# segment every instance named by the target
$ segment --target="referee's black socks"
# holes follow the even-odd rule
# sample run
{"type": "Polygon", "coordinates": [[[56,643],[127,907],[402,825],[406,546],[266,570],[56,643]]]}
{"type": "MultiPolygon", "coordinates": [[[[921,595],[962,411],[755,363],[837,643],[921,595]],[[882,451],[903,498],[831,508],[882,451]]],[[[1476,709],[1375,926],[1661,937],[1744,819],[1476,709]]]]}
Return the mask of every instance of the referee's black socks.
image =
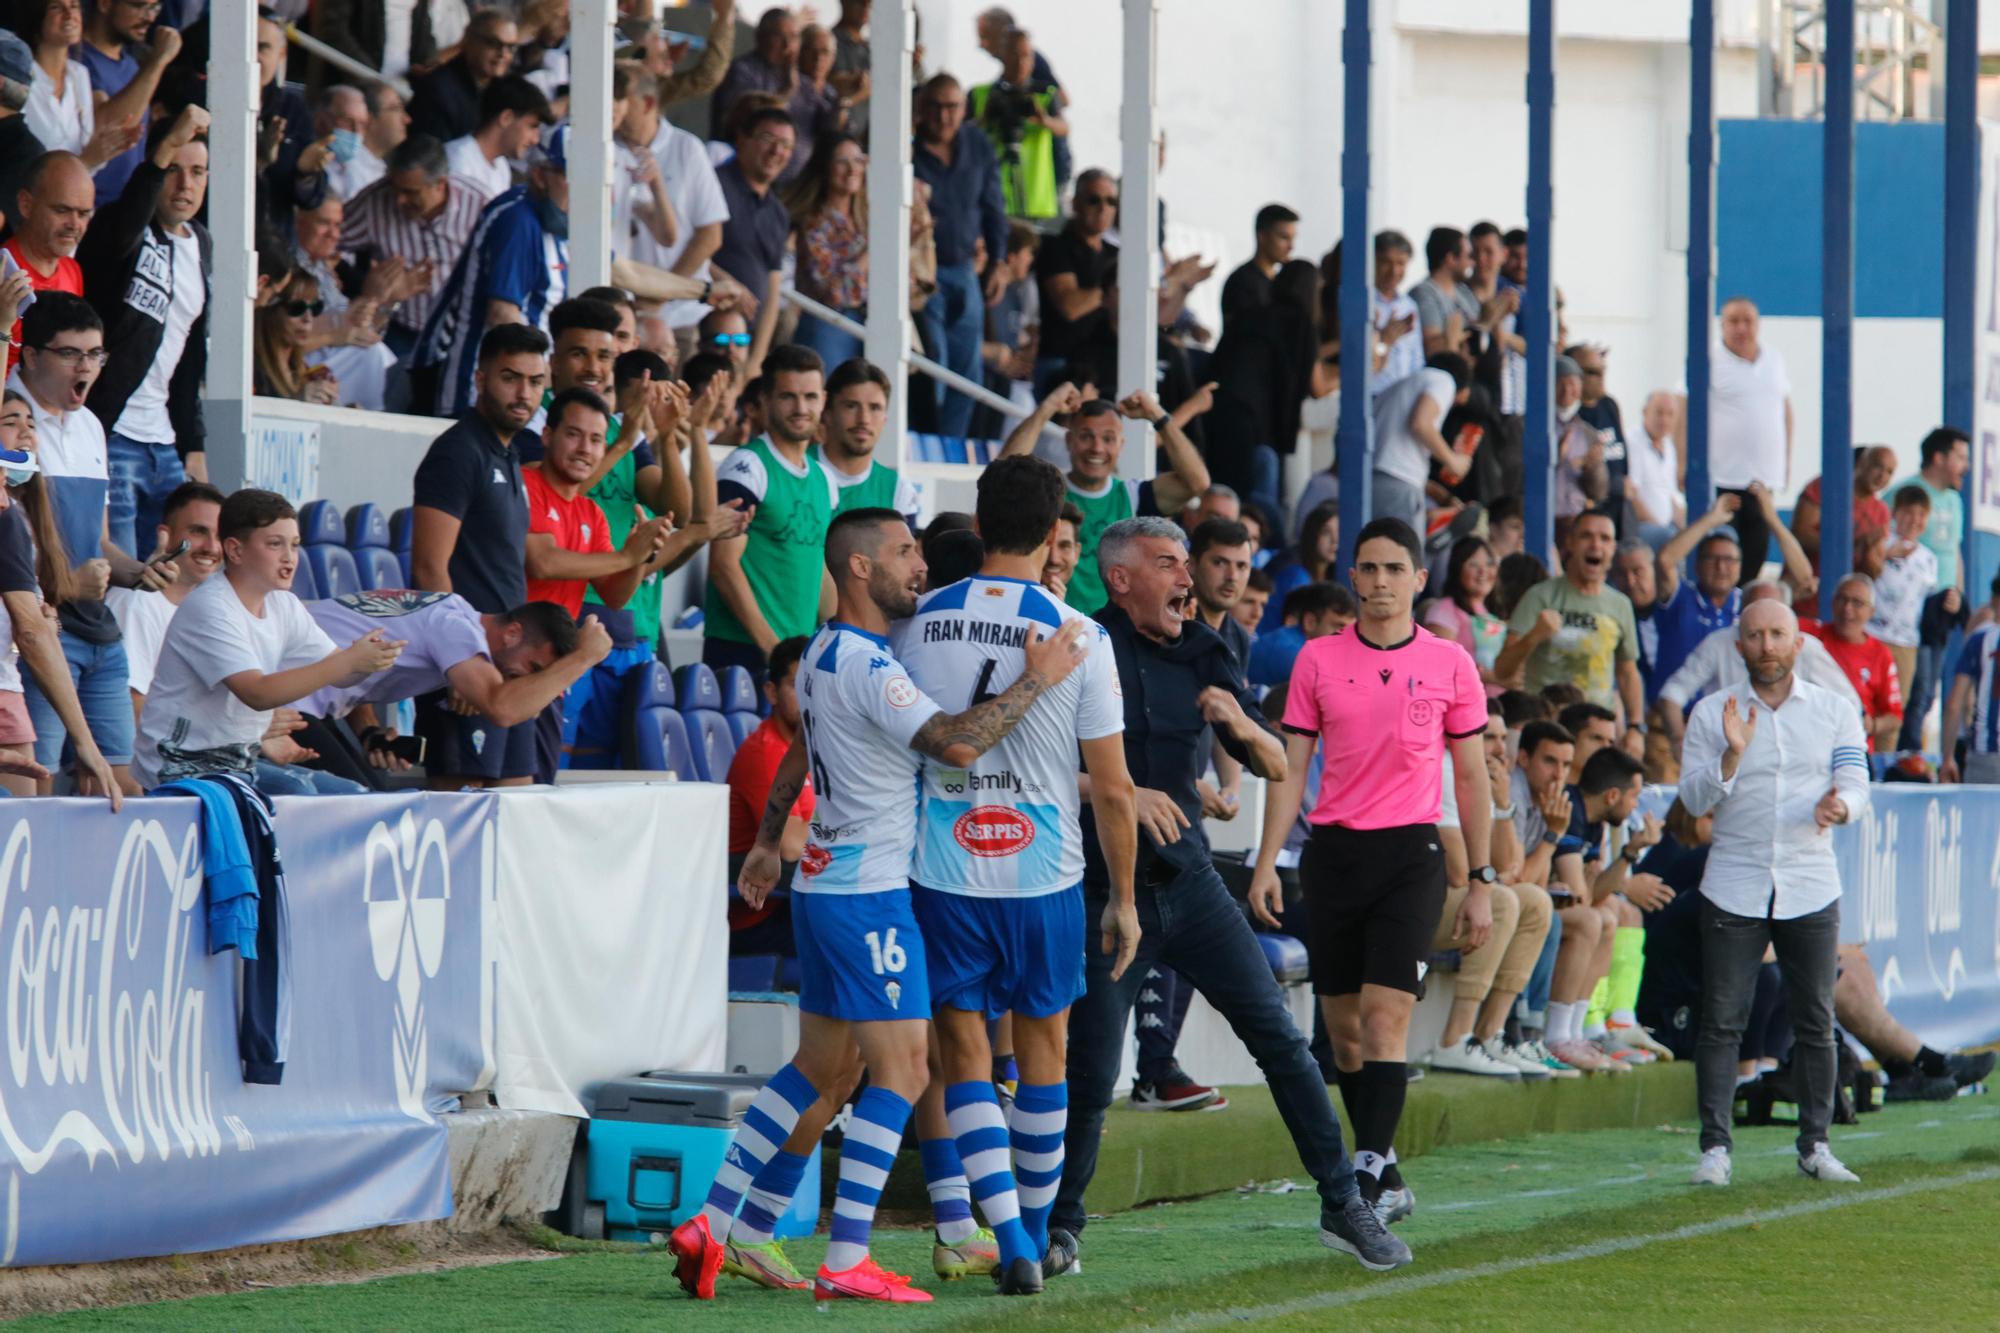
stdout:
{"type": "Polygon", "coordinates": [[[1367,1061],[1358,1071],[1342,1073],[1341,1087],[1356,1146],[1357,1179],[1365,1197],[1375,1200],[1384,1188],[1401,1187],[1401,1174],[1389,1157],[1393,1147],[1394,1134],[1403,1110],[1407,1087],[1407,1065],[1401,1061],[1367,1061]]]}

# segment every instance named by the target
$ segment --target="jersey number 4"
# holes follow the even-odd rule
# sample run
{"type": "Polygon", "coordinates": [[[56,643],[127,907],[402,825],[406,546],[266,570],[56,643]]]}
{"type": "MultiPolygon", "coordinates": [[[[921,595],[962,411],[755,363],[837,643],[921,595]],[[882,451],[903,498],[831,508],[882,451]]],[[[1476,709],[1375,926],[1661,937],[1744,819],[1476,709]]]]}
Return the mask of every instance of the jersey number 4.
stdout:
{"type": "Polygon", "coordinates": [[[896,928],[891,927],[885,933],[872,931],[866,933],[864,939],[870,951],[873,970],[876,975],[904,972],[907,962],[907,953],[896,941],[896,928]]]}

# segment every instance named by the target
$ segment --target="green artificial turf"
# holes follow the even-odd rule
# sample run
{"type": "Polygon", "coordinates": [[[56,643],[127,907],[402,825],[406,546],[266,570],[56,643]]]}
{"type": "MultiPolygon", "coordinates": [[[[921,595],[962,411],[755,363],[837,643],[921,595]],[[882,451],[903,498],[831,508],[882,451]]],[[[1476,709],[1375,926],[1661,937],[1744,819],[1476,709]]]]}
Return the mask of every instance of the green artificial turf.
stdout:
{"type": "MultiPolygon", "coordinates": [[[[1417,1252],[1417,1263],[1393,1275],[1372,1275],[1316,1244],[1317,1201],[1311,1190],[1241,1192],[1123,1213],[1092,1223],[1083,1237],[1084,1274],[1058,1279],[1040,1299],[1001,1302],[984,1281],[937,1284],[928,1276],[929,1234],[897,1227],[877,1231],[877,1257],[937,1293],[934,1304],[894,1309],[844,1302],[819,1313],[805,1294],[768,1292],[725,1278],[718,1301],[699,1305],[680,1294],[663,1254],[601,1248],[554,1259],[329,1287],[297,1288],[32,1319],[23,1328],[354,1330],[471,1327],[486,1329],[695,1330],[992,1329],[1404,1328],[1657,1328],[1996,1327],[2000,1315],[2000,1104],[1971,1097],[1944,1105],[1898,1106],[1832,1133],[1834,1150],[1863,1176],[1862,1191],[1918,1186],[1908,1195],[1735,1226],[1745,1214],[1837,1199],[1844,1190],[1798,1177],[1786,1128],[1746,1130],[1738,1138],[1736,1185],[1728,1191],[1696,1191],[1685,1183],[1698,1153],[1689,1122],[1448,1146],[1409,1165],[1419,1212],[1398,1230],[1417,1252]],[[1542,1262],[1578,1246],[1633,1237],[1660,1238],[1614,1253],[1542,1262]],[[1724,1223],[1731,1229],[1674,1239],[1675,1228],[1724,1223]]],[[[1232,1111],[1201,1117],[1203,1136],[1230,1141],[1232,1111]]],[[[793,1244],[794,1258],[809,1271],[825,1245],[822,1237],[793,1244]]]]}

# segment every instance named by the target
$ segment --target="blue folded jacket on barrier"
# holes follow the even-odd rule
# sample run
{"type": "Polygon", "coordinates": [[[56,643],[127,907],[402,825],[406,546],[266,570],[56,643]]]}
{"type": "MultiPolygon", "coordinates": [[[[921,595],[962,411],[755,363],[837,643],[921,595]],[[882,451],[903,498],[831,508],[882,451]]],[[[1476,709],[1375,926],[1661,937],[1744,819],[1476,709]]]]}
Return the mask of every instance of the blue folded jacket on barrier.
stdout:
{"type": "Polygon", "coordinates": [[[258,927],[258,884],[236,803],[222,786],[197,779],[185,779],[153,788],[151,796],[183,795],[195,797],[202,805],[201,834],[210,954],[235,948],[245,960],[257,959],[256,938],[258,927]]]}

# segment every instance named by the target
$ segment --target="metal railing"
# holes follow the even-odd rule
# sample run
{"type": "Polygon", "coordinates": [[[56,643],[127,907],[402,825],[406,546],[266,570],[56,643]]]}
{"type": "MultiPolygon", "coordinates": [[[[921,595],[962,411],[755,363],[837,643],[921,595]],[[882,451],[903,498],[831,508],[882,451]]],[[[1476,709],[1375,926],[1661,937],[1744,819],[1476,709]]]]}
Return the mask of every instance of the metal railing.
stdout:
{"type": "Polygon", "coordinates": [[[407,101],[413,95],[411,87],[403,78],[388,76],[305,32],[295,24],[287,23],[284,28],[287,39],[303,51],[362,81],[384,85],[393,89],[407,101]]]}
{"type": "MultiPolygon", "coordinates": [[[[912,368],[984,406],[991,408],[1009,420],[1025,418],[1030,411],[913,350],[907,354],[906,362],[912,368]]],[[[786,285],[782,291],[783,298],[789,304],[858,339],[865,338],[866,329],[862,324],[786,285]]]]}

